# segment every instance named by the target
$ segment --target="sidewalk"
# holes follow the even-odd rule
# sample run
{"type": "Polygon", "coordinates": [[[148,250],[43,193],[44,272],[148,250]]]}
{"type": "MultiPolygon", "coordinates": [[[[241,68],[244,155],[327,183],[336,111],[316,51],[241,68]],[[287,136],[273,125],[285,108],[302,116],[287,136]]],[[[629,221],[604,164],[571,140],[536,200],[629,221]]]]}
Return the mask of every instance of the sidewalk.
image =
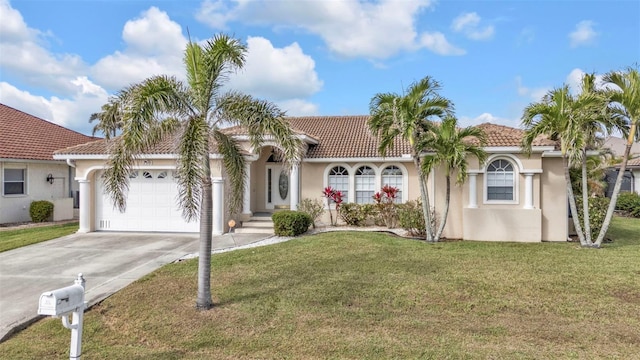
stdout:
{"type": "MultiPolygon", "coordinates": [[[[43,292],[71,285],[79,273],[83,273],[86,283],[85,297],[89,307],[99,302],[147,274],[169,263],[198,256],[198,234],[134,233],[93,232],[84,234],[75,234],[20,248],[0,253],[0,342],[40,318],[37,312],[39,297],[43,292]]],[[[267,234],[224,234],[213,238],[213,253],[229,251],[242,248],[258,246],[284,241],[289,238],[280,238],[267,234]]]]}

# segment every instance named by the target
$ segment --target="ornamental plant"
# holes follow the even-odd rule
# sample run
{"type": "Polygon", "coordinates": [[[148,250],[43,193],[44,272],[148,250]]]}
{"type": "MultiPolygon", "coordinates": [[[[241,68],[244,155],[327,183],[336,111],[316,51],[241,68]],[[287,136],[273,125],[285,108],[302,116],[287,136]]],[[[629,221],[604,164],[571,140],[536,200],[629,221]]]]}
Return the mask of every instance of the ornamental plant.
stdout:
{"type": "Polygon", "coordinates": [[[395,187],[389,185],[385,185],[380,192],[376,192],[373,196],[374,201],[378,210],[379,215],[382,219],[387,228],[395,228],[397,224],[397,212],[395,202],[399,189],[395,187]]]}
{"type": "Polygon", "coordinates": [[[343,201],[343,195],[341,191],[334,189],[330,186],[323,189],[323,197],[327,198],[328,202],[328,207],[330,218],[330,222],[332,226],[336,226],[338,218],[338,213],[340,206],[343,201]],[[335,220],[334,220],[331,209],[331,203],[335,203],[336,215],[335,220]]]}

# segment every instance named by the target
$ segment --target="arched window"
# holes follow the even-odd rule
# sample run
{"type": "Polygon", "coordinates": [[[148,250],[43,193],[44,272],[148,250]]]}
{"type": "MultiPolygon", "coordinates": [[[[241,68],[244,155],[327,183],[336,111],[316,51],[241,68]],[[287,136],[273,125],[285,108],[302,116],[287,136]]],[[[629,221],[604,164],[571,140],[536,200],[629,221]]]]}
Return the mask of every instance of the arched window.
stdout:
{"type": "Polygon", "coordinates": [[[358,168],[355,174],[355,181],[356,203],[361,204],[373,203],[373,196],[375,192],[375,172],[371,167],[367,166],[363,166],[358,168]]]}
{"type": "Polygon", "coordinates": [[[514,200],[515,177],[514,168],[511,162],[504,159],[499,159],[492,162],[488,165],[486,173],[487,195],[487,200],[505,200],[510,201],[514,200]]]}
{"type": "Polygon", "coordinates": [[[328,185],[334,189],[342,192],[344,202],[347,202],[348,197],[349,181],[349,175],[347,169],[341,166],[336,166],[331,169],[329,173],[328,180],[328,185]]]}
{"type": "Polygon", "coordinates": [[[388,185],[397,188],[398,190],[395,201],[397,203],[402,203],[403,180],[403,176],[402,171],[399,167],[393,165],[385,168],[382,172],[382,187],[388,185]]]}

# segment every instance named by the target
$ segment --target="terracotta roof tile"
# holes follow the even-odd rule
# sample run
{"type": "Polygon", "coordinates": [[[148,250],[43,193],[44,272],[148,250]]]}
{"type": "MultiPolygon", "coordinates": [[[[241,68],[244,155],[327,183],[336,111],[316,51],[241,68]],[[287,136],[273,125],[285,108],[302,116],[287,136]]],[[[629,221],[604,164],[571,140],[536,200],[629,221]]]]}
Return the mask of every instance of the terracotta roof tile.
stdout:
{"type": "MultiPolygon", "coordinates": [[[[524,130],[519,129],[506,126],[488,123],[484,123],[476,126],[485,131],[487,138],[487,146],[492,147],[506,147],[521,146],[524,135],[524,130]]],[[[558,144],[554,141],[542,136],[538,136],[533,142],[533,146],[554,146],[558,144]]]]}
{"type": "Polygon", "coordinates": [[[89,142],[99,138],[87,136],[15,109],[0,103],[0,158],[11,159],[42,160],[53,160],[53,154],[55,150],[66,147],[89,142]]]}
{"type": "MultiPolygon", "coordinates": [[[[370,134],[366,123],[369,118],[368,114],[359,116],[323,116],[289,117],[288,120],[296,133],[306,135],[315,139],[319,143],[310,145],[306,158],[366,158],[379,157],[378,148],[379,143],[378,139],[370,134]]],[[[525,131],[505,126],[485,123],[478,126],[487,133],[488,147],[515,146],[520,146],[525,131]]],[[[107,140],[100,140],[91,143],[67,148],[56,152],[58,154],[106,154],[108,145],[107,140]]],[[[388,150],[387,157],[400,157],[404,154],[411,154],[409,143],[397,138],[392,149],[388,150]]],[[[175,142],[171,137],[145,153],[151,154],[174,154],[175,142]]],[[[555,146],[556,142],[540,137],[534,141],[534,146],[555,146]]],[[[223,129],[227,134],[236,135],[244,135],[245,131],[240,127],[223,129]]],[[[215,149],[214,143],[211,149],[215,149]]]]}

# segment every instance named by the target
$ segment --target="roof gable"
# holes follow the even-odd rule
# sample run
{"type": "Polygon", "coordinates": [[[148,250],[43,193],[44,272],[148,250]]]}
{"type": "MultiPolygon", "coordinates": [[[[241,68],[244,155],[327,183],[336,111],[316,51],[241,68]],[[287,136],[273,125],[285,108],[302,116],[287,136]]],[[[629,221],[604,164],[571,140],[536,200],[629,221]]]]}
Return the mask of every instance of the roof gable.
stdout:
{"type": "Polygon", "coordinates": [[[28,114],[0,103],[0,158],[5,159],[36,160],[53,160],[53,154],[55,150],[66,147],[86,143],[99,138],[87,136],[34,116],[28,114]]]}

